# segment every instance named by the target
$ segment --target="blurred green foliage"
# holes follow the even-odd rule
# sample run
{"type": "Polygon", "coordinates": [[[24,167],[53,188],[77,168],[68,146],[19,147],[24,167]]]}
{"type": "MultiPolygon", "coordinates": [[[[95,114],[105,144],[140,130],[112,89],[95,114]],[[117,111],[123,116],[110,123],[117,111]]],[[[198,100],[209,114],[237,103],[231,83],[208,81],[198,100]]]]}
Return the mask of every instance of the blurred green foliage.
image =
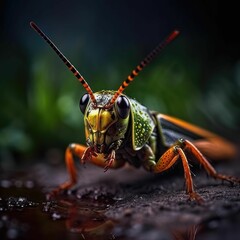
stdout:
{"type": "MultiPolygon", "coordinates": [[[[48,149],[55,148],[63,149],[71,142],[85,143],[83,117],[78,107],[79,100],[84,90],[75,78],[59,60],[56,55],[52,54],[49,48],[34,57],[30,58],[12,46],[7,46],[8,54],[3,46],[2,52],[8,55],[1,70],[2,78],[0,83],[2,95],[0,95],[1,107],[0,138],[0,154],[4,159],[25,158],[37,158],[40,154],[44,154],[48,149]],[[12,54],[9,55],[9,49],[12,49],[12,54]]],[[[183,38],[165,49],[163,54],[147,67],[125,91],[128,96],[136,99],[150,109],[178,117],[202,126],[214,129],[209,123],[232,130],[239,132],[240,108],[240,63],[230,67],[220,69],[207,79],[202,79],[202,68],[204,64],[204,57],[199,51],[199,55],[194,57],[191,53],[192,49],[188,43],[188,39],[183,38]]],[[[146,54],[139,53],[137,49],[130,51],[123,61],[117,58],[121,51],[120,46],[114,57],[113,63],[105,63],[105,67],[101,65],[92,72],[89,65],[84,69],[79,69],[80,72],[89,73],[92,79],[89,79],[83,74],[94,91],[105,89],[117,89],[124,79],[146,54]]]]}
{"type": "Polygon", "coordinates": [[[240,124],[240,61],[229,67],[227,64],[220,69],[209,79],[208,88],[206,92],[205,97],[201,103],[201,108],[208,117],[211,122],[216,126],[221,126],[226,128],[222,132],[228,132],[228,136],[232,136],[232,138],[239,142],[240,124]],[[202,106],[205,105],[206,109],[202,106]]]}

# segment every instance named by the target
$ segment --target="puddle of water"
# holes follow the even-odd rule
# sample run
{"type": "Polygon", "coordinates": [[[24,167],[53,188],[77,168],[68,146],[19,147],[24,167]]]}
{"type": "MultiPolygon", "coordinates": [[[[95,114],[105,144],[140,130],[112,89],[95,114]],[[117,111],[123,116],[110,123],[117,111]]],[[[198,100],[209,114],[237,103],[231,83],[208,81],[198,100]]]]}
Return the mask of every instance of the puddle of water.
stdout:
{"type": "Polygon", "coordinates": [[[73,234],[80,235],[84,239],[115,239],[114,235],[111,233],[116,223],[112,220],[107,218],[104,214],[106,210],[110,205],[114,203],[114,200],[108,196],[103,197],[100,199],[96,199],[89,197],[84,197],[78,198],[74,195],[60,195],[53,201],[49,201],[44,203],[43,211],[47,213],[53,220],[65,220],[65,224],[67,231],[73,234]]]}
{"type": "MultiPolygon", "coordinates": [[[[105,216],[106,210],[117,201],[111,194],[104,192],[100,194],[96,191],[85,191],[80,194],[70,193],[57,196],[54,200],[48,201],[43,201],[42,196],[38,194],[42,191],[35,187],[35,193],[28,189],[11,186],[7,188],[0,188],[1,196],[11,195],[11,197],[0,197],[0,236],[7,240],[14,239],[48,239],[91,240],[114,240],[137,239],[136,236],[144,237],[147,236],[153,236],[154,232],[150,230],[149,235],[142,226],[136,226],[132,229],[124,224],[119,228],[117,222],[105,216]],[[23,197],[16,197],[20,192],[23,197]]],[[[178,229],[170,234],[163,232],[159,235],[159,232],[155,232],[160,239],[187,240],[194,240],[198,230],[195,225],[189,229],[178,229]]]]}
{"type": "Polygon", "coordinates": [[[17,186],[11,181],[4,180],[0,185],[0,233],[1,239],[55,239],[62,239],[79,240],[84,239],[94,240],[109,239],[116,239],[112,233],[115,224],[113,220],[107,218],[104,214],[105,210],[112,204],[115,202],[110,195],[102,195],[100,198],[91,193],[85,194],[77,197],[70,194],[64,194],[59,196],[53,200],[49,201],[45,200],[40,188],[31,184],[31,188],[27,188],[25,183],[20,181],[17,186]]]}

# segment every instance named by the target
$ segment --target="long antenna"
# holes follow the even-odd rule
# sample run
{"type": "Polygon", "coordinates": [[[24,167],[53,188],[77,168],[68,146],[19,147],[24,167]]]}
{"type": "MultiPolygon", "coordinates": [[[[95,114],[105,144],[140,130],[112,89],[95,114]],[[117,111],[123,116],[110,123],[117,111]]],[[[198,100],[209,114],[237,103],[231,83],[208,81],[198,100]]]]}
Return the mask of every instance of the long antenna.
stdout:
{"type": "Polygon", "coordinates": [[[89,94],[91,99],[95,106],[97,106],[97,102],[92,91],[90,87],[86,81],[83,77],[73,65],[61,52],[56,46],[42,31],[34,22],[30,22],[30,26],[44,39],[57,54],[61,59],[64,63],[69,69],[76,77],[80,82],[89,94]]]}
{"type": "Polygon", "coordinates": [[[153,60],[155,56],[161,52],[168,44],[178,36],[180,32],[178,30],[174,30],[170,35],[147,55],[140,63],[131,73],[127,78],[122,84],[112,98],[107,107],[109,107],[115,102],[118,97],[124,90],[134,79],[139,73],[145,67],[153,60]]]}

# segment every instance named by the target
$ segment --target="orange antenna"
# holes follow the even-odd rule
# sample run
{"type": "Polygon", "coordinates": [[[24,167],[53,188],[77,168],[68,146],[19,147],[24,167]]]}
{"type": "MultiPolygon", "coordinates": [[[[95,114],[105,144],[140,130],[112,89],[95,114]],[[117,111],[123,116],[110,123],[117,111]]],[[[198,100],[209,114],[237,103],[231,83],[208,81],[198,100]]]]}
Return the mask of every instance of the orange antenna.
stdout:
{"type": "Polygon", "coordinates": [[[61,59],[64,63],[69,69],[76,77],[80,82],[89,94],[92,101],[96,106],[97,104],[97,102],[92,91],[90,87],[86,81],[83,77],[73,65],[61,52],[55,45],[42,31],[34,22],[30,22],[30,26],[44,39],[57,54],[61,59]]]}
{"type": "Polygon", "coordinates": [[[158,54],[173,40],[179,35],[179,31],[178,30],[174,30],[170,35],[147,55],[140,63],[131,73],[127,78],[122,84],[112,98],[108,105],[109,108],[114,102],[115,102],[118,97],[124,90],[134,79],[144,67],[145,67],[152,61],[154,57],[158,54]]]}

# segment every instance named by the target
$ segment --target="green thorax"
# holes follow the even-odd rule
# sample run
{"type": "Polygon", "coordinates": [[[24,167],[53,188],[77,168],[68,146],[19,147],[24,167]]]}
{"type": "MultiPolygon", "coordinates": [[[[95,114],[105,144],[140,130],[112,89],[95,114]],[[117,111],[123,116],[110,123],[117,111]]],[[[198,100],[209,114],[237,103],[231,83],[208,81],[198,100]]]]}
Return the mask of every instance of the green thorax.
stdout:
{"type": "Polygon", "coordinates": [[[151,135],[155,126],[154,122],[149,112],[146,107],[140,104],[140,103],[133,99],[129,98],[129,99],[131,106],[132,126],[132,136],[133,148],[134,150],[138,150],[142,148],[143,146],[147,141],[151,135]]]}

